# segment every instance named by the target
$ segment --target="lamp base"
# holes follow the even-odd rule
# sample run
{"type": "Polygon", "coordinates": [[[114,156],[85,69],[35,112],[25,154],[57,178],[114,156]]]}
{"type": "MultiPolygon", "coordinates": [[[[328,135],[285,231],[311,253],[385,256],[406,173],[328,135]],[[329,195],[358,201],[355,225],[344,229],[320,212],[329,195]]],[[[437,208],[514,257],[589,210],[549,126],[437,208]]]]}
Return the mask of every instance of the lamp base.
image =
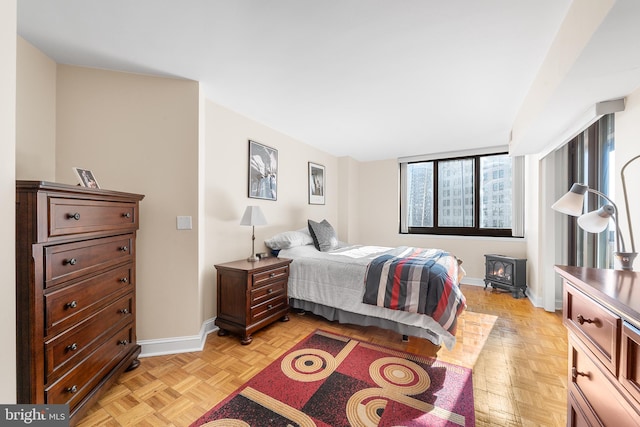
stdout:
{"type": "Polygon", "coordinates": [[[620,265],[622,270],[633,270],[633,263],[638,253],[632,252],[616,252],[614,254],[620,265]]]}
{"type": "Polygon", "coordinates": [[[247,259],[248,262],[255,262],[259,261],[259,259],[255,254],[253,255],[248,258],[247,259]]]}

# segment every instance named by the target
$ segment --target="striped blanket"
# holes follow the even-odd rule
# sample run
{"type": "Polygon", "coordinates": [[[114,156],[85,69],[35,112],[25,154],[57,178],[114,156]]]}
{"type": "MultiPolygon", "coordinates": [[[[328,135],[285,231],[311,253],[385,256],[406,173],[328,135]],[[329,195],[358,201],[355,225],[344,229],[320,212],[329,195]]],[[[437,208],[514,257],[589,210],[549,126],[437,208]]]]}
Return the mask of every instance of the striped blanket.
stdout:
{"type": "Polygon", "coordinates": [[[456,332],[458,315],[466,308],[466,300],[458,286],[458,259],[443,250],[406,247],[402,247],[395,255],[387,254],[374,258],[367,268],[365,283],[364,303],[392,309],[424,314],[430,316],[454,336],[456,332]]]}

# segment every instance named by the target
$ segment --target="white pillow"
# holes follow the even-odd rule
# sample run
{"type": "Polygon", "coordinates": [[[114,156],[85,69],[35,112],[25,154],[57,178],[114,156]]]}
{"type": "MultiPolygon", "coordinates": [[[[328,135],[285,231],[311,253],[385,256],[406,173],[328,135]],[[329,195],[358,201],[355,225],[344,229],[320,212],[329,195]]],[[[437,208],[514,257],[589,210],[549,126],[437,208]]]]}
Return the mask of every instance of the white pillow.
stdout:
{"type": "Polygon", "coordinates": [[[271,249],[276,250],[285,249],[304,245],[313,244],[313,240],[308,230],[306,229],[301,229],[299,230],[282,232],[264,241],[265,245],[271,249]]]}

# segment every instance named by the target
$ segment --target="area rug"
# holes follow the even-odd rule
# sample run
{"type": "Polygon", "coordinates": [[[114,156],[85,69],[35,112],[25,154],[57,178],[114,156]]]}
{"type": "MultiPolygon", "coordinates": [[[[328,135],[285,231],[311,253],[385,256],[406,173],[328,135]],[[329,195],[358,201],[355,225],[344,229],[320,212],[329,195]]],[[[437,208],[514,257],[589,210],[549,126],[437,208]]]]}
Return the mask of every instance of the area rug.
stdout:
{"type": "Polygon", "coordinates": [[[259,427],[274,426],[316,426],[320,427],[359,426],[475,426],[475,421],[471,370],[431,358],[426,358],[318,330],[303,340],[219,404],[196,421],[191,426],[259,427]]]}

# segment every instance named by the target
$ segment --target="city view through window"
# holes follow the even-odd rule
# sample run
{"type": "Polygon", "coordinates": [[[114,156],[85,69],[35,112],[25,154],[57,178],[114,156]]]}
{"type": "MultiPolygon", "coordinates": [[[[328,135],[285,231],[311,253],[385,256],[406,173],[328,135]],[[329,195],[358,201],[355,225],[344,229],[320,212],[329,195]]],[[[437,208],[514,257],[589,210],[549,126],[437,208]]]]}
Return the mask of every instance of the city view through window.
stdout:
{"type": "Polygon", "coordinates": [[[511,158],[506,154],[457,159],[430,161],[407,164],[408,226],[413,227],[476,227],[488,229],[510,229],[512,216],[512,187],[511,158]],[[475,203],[480,203],[479,218],[476,218],[475,203]],[[479,178],[480,182],[476,183],[476,167],[480,169],[479,178]],[[437,193],[437,216],[435,210],[435,199],[437,193]]]}

